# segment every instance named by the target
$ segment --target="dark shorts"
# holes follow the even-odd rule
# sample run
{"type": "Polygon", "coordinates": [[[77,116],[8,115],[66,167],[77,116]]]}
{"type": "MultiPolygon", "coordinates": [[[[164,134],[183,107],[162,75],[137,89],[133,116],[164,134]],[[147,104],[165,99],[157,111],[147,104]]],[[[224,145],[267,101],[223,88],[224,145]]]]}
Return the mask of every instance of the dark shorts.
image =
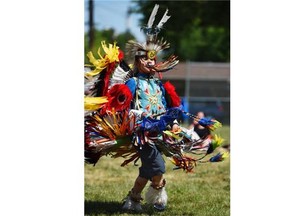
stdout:
{"type": "Polygon", "coordinates": [[[142,149],[139,149],[139,147],[136,147],[140,155],[140,157],[142,164],[140,168],[139,169],[139,176],[147,179],[151,180],[153,176],[165,174],[165,162],[161,154],[154,144],[153,146],[151,146],[148,144],[146,144],[142,146],[142,149]]]}

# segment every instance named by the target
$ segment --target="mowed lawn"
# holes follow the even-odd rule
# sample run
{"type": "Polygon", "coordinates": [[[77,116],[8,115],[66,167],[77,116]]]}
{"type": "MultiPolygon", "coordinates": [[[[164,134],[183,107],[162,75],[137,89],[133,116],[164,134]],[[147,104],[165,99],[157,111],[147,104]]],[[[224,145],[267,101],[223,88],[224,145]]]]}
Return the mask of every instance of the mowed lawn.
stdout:
{"type": "MultiPolygon", "coordinates": [[[[143,208],[143,212],[138,214],[134,213],[128,213],[121,210],[122,200],[127,195],[128,191],[132,188],[134,181],[138,174],[138,167],[131,163],[124,167],[120,166],[124,159],[113,159],[108,156],[104,156],[97,162],[96,166],[85,164],[85,215],[161,215],[180,215],[203,216],[226,216],[230,215],[230,157],[223,162],[198,164],[193,173],[187,173],[181,170],[173,170],[174,165],[164,156],[166,163],[166,172],[165,177],[167,182],[166,186],[166,190],[168,194],[168,205],[165,211],[159,212],[144,203],[143,208]]],[[[230,143],[230,126],[224,126],[215,132],[220,135],[225,139],[224,146],[230,143]]],[[[149,182],[141,195],[144,196],[149,184],[149,182]]],[[[223,148],[220,148],[219,151],[227,151],[223,148]]]]}

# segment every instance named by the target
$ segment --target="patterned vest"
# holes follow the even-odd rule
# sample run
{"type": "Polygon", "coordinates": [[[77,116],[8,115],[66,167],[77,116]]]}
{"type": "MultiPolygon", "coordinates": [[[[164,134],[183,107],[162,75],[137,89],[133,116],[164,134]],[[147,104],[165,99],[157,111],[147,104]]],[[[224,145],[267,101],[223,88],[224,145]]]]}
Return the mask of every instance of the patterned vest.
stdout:
{"type": "Polygon", "coordinates": [[[149,114],[150,115],[152,115],[160,113],[165,112],[165,105],[163,104],[164,96],[160,87],[160,82],[159,80],[155,78],[135,77],[134,78],[136,84],[135,103],[135,107],[137,110],[141,110],[149,114]]]}

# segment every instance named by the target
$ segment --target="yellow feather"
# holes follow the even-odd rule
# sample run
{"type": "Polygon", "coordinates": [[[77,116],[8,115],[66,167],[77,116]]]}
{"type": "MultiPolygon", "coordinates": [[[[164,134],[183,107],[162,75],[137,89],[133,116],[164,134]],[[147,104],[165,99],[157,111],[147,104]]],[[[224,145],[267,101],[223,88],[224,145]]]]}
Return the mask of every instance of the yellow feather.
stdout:
{"type": "Polygon", "coordinates": [[[108,101],[107,97],[91,97],[85,96],[84,99],[84,109],[88,111],[88,110],[90,111],[99,109],[102,105],[108,102],[108,101]]]}
{"type": "Polygon", "coordinates": [[[170,131],[163,131],[164,134],[165,132],[165,134],[178,140],[182,138],[183,137],[181,137],[170,131]]]}
{"type": "Polygon", "coordinates": [[[222,156],[223,159],[227,158],[228,156],[229,158],[229,152],[224,152],[222,156]]]}
{"type": "Polygon", "coordinates": [[[88,57],[90,62],[96,68],[92,71],[90,71],[85,74],[87,76],[94,76],[98,74],[108,66],[108,64],[115,62],[119,62],[119,57],[118,59],[119,51],[119,47],[117,46],[115,41],[113,45],[111,44],[110,43],[108,47],[105,42],[106,41],[102,41],[101,44],[102,48],[105,53],[104,57],[102,57],[100,48],[98,50],[98,56],[101,58],[97,59],[96,59],[91,51],[87,53],[87,57],[88,57]]]}

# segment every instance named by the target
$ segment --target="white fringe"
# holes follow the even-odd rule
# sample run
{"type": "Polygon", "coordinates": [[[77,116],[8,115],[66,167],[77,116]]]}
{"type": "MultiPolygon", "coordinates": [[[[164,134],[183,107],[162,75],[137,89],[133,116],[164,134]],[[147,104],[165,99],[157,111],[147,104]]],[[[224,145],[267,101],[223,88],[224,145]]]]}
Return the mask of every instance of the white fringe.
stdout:
{"type": "Polygon", "coordinates": [[[148,189],[148,190],[145,195],[145,199],[148,204],[163,204],[165,206],[167,205],[168,197],[164,186],[162,189],[156,190],[151,185],[148,189]]]}

